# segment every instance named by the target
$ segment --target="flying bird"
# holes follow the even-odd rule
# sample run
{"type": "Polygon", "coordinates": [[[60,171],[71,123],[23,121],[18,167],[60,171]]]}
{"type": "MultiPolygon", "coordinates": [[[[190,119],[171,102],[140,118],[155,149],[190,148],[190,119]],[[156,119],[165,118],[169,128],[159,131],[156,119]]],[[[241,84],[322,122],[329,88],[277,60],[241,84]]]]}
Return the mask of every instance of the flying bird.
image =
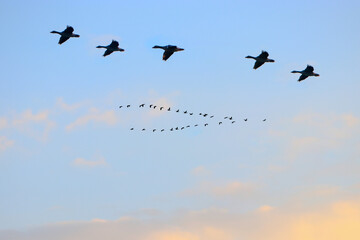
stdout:
{"type": "Polygon", "coordinates": [[[158,106],[153,106],[153,110],[154,109],[158,106]]]}
{"type": "Polygon", "coordinates": [[[143,128],[142,131],[145,131],[147,129],[143,128]]]}
{"type": "Polygon", "coordinates": [[[202,115],[202,113],[199,113],[199,115],[202,115]]]}
{"type": "Polygon", "coordinates": [[[263,122],[267,120],[265,119],[263,119],[263,122]]]}
{"type": "Polygon", "coordinates": [[[203,114],[204,118],[205,117],[209,114],[203,114]]]}
{"type": "Polygon", "coordinates": [[[61,44],[60,45],[66,41],[70,38],[72,37],[77,38],[81,37],[79,36],[81,35],[75,34],[72,32],[74,31],[73,27],[69,26],[67,26],[67,27],[64,31],[60,32],[56,31],[52,31],[51,33],[56,34],[62,35],[61,36],[59,40],[58,44],[61,44]]]}
{"type": "Polygon", "coordinates": [[[171,128],[170,131],[173,131],[173,128],[171,128]]]}
{"type": "Polygon", "coordinates": [[[152,108],[153,105],[151,104],[150,103],[149,108],[152,108]]]}
{"type": "Polygon", "coordinates": [[[185,128],[183,127],[180,129],[183,130],[185,128]]]}
{"type": "Polygon", "coordinates": [[[253,69],[256,69],[263,65],[266,62],[276,62],[272,59],[269,59],[268,56],[269,56],[268,52],[264,51],[262,51],[262,52],[259,56],[255,57],[251,56],[247,56],[246,58],[250,58],[256,60],[255,64],[254,65],[253,69]]]}
{"type": "Polygon", "coordinates": [[[293,71],[290,73],[301,73],[301,75],[299,79],[298,80],[299,82],[304,80],[308,77],[310,76],[314,76],[317,77],[321,75],[318,74],[313,72],[314,70],[313,66],[307,65],[306,69],[302,71],[293,71]]]}
{"type": "Polygon", "coordinates": [[[234,121],[231,122],[232,124],[236,122],[234,121]]]}
{"type": "Polygon", "coordinates": [[[170,106],[167,111],[171,111],[171,110],[170,106]]]}
{"type": "Polygon", "coordinates": [[[178,130],[178,127],[176,127],[175,130],[178,130]]]}
{"type": "Polygon", "coordinates": [[[205,123],[204,126],[208,126],[208,123],[205,123]]]}
{"type": "Polygon", "coordinates": [[[245,121],[249,120],[247,119],[247,118],[243,120],[245,121]]]}
{"type": "Polygon", "coordinates": [[[157,131],[155,130],[157,129],[153,129],[153,132],[157,131]]]}
{"type": "Polygon", "coordinates": [[[223,124],[221,123],[223,122],[219,122],[219,125],[223,124]]]}
{"type": "Polygon", "coordinates": [[[165,130],[163,129],[160,131],[163,132],[165,130]]]}
{"type": "Polygon", "coordinates": [[[161,110],[165,107],[160,107],[160,111],[161,110]]]}
{"type": "Polygon", "coordinates": [[[128,108],[132,105],[127,105],[127,109],[128,108]]]}
{"type": "Polygon", "coordinates": [[[186,112],[188,111],[184,111],[184,114],[188,113],[186,112]]]}
{"type": "Polygon", "coordinates": [[[198,125],[199,124],[195,124],[194,127],[197,127],[198,125]]]}
{"type": "Polygon", "coordinates": [[[143,104],[139,105],[139,107],[144,107],[145,105],[146,104],[143,104]]]}
{"type": "Polygon", "coordinates": [[[229,117],[224,117],[224,119],[227,119],[229,117]]]}
{"type": "Polygon", "coordinates": [[[193,115],[193,113],[189,113],[189,115],[193,115]]]}
{"type": "Polygon", "coordinates": [[[132,130],[134,130],[134,128],[129,129],[132,130]]]}
{"type": "Polygon", "coordinates": [[[234,118],[230,117],[229,120],[232,120],[234,118]]]}
{"type": "Polygon", "coordinates": [[[189,128],[190,126],[191,125],[187,125],[186,128],[189,128]]]}
{"type": "Polygon", "coordinates": [[[178,110],[175,111],[178,112],[179,112],[179,108],[178,110]]]}
{"type": "Polygon", "coordinates": [[[165,61],[175,52],[182,51],[185,49],[179,48],[176,46],[170,45],[164,46],[160,46],[156,45],[152,48],[154,49],[159,48],[159,49],[163,49],[164,51],[163,56],[163,60],[165,61]]]}
{"type": "Polygon", "coordinates": [[[213,115],[211,116],[209,117],[212,118],[215,116],[213,115]]]}
{"type": "Polygon", "coordinates": [[[124,106],[120,105],[119,108],[122,108],[124,106]]]}
{"type": "Polygon", "coordinates": [[[95,48],[105,48],[106,50],[103,55],[104,57],[109,55],[115,51],[119,51],[121,52],[125,51],[124,49],[120,48],[119,47],[119,43],[117,41],[113,40],[112,41],[108,46],[98,46],[95,48]]]}

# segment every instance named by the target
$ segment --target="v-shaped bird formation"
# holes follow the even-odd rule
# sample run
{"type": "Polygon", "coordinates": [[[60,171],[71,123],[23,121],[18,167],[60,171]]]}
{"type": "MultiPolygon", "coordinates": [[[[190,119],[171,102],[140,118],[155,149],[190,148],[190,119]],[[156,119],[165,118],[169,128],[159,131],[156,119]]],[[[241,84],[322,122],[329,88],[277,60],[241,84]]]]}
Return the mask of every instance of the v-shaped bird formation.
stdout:
{"type": "MultiPolygon", "coordinates": [[[[153,133],[157,131],[159,132],[184,130],[184,129],[188,128],[201,126],[206,127],[210,125],[216,125],[220,126],[224,123],[235,124],[236,122],[233,118],[232,116],[226,116],[216,120],[215,115],[208,116],[210,115],[206,113],[193,114],[195,113],[191,112],[187,111],[189,110],[182,111],[179,109],[175,110],[171,110],[171,106],[166,109],[164,106],[158,106],[153,104],[149,104],[149,109],[153,111],[162,111],[165,113],[173,112],[177,114],[183,114],[188,115],[194,117],[198,116],[204,119],[204,120],[208,119],[208,120],[201,124],[200,123],[192,124],[184,124],[184,126],[175,126],[167,128],[158,128],[160,129],[154,128],[147,129],[145,128],[138,128],[132,127],[131,126],[130,131],[136,131],[134,130],[143,131],[149,131],[153,132],[153,133]],[[225,123],[224,120],[228,120],[225,123]]],[[[121,105],[117,108],[121,109],[125,107],[129,108],[134,105],[130,104],[125,104],[127,105],[121,105]]],[[[143,108],[147,105],[144,103],[138,104],[138,108],[143,108]]],[[[247,123],[248,119],[246,118],[242,120],[247,123]]],[[[266,118],[261,121],[266,122],[266,118]]]]}
{"type": "MultiPolygon", "coordinates": [[[[266,51],[262,51],[261,54],[256,57],[251,56],[247,56],[244,58],[254,59],[255,63],[253,69],[255,70],[262,66],[265,63],[270,62],[272,63],[276,61],[268,58],[270,54],[266,51]]],[[[62,32],[54,31],[50,32],[52,33],[61,35],[58,43],[61,45],[69,39],[72,38],[78,38],[81,36],[73,33],[75,28],[69,26],[62,32]]],[[[173,45],[160,46],[156,45],[152,49],[164,49],[162,60],[167,61],[175,52],[184,51],[184,49],[173,45]]],[[[110,44],[106,46],[98,46],[95,48],[102,48],[106,49],[103,55],[105,57],[117,51],[120,52],[124,52],[125,50],[119,47],[119,42],[113,39],[110,44]]],[[[300,82],[311,76],[317,77],[321,75],[314,73],[314,69],[311,65],[307,65],[306,69],[302,71],[293,71],[290,73],[301,73],[300,78],[297,80],[300,82]]]]}

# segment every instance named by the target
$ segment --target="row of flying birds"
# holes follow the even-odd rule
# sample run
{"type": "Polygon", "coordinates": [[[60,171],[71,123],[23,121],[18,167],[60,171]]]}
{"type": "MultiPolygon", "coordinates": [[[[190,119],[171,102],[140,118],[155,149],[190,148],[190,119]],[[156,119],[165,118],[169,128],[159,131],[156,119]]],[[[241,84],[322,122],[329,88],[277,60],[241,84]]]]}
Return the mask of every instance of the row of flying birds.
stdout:
{"type": "MultiPolygon", "coordinates": [[[[170,112],[171,111],[171,107],[166,108],[162,106],[159,107],[153,104],[150,104],[149,107],[150,109],[154,109],[158,108],[161,112],[162,110],[170,112]]],[[[186,128],[190,128],[191,126],[192,125],[188,125],[185,127],[177,127],[169,128],[170,131],[182,130],[186,128]]],[[[194,113],[186,110],[184,111],[180,111],[180,109],[178,109],[174,112],[180,113],[178,112],[182,112],[185,114],[189,114],[190,116],[194,115],[194,113]]],[[[226,116],[225,115],[224,120],[229,120],[233,125],[236,121],[232,119],[234,118],[232,116],[226,116]]],[[[200,116],[205,117],[209,116],[209,118],[213,118],[215,117],[214,115],[210,115],[206,113],[199,113],[200,116]]],[[[127,105],[120,105],[119,108],[129,108],[132,106],[129,104],[127,105]]],[[[143,108],[145,107],[145,103],[139,105],[139,108],[143,108]]],[[[223,123],[224,122],[220,121],[219,120],[218,125],[222,125],[223,123]]],[[[209,123],[205,123],[203,124],[205,127],[209,125],[209,123]]],[[[194,124],[193,127],[197,127],[200,125],[198,124],[194,124]]],[[[160,132],[164,132],[166,129],[165,130],[164,128],[160,130],[160,132]]],[[[145,127],[140,130],[142,131],[146,131],[145,127]]],[[[130,128],[131,131],[135,130],[135,128],[131,127],[133,128],[130,128]]],[[[246,122],[249,120],[246,118],[243,120],[246,122]]],[[[152,129],[152,132],[154,132],[158,129],[152,129]]],[[[267,120],[265,119],[261,120],[264,122],[267,120]]]]}
{"type": "MultiPolygon", "coordinates": [[[[78,38],[81,36],[73,33],[75,28],[68,26],[63,32],[53,31],[51,33],[60,35],[59,43],[60,45],[66,41],[71,38],[78,38]]],[[[183,51],[185,49],[175,46],[171,45],[161,46],[156,45],[152,48],[157,49],[163,49],[164,51],[162,59],[165,61],[171,57],[175,52],[183,51]]],[[[261,54],[256,57],[250,56],[246,56],[246,58],[254,59],[255,63],[253,69],[257,69],[265,63],[268,62],[275,62],[275,60],[267,58],[269,57],[268,52],[262,50],[261,54]]],[[[123,52],[126,50],[119,48],[119,43],[113,39],[110,44],[106,46],[98,46],[95,48],[102,48],[106,49],[103,55],[104,57],[109,55],[116,51],[123,52]]],[[[293,71],[290,73],[299,73],[301,74],[298,80],[299,82],[304,80],[310,76],[314,76],[317,77],[321,75],[314,73],[314,68],[308,64],[307,67],[302,71],[293,71]]]]}

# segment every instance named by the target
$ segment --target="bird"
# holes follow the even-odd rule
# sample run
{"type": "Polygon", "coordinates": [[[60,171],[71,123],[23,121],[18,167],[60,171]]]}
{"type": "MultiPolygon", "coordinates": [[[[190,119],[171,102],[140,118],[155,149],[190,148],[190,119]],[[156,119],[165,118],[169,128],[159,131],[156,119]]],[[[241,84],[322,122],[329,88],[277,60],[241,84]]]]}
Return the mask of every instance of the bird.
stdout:
{"type": "Polygon", "coordinates": [[[247,119],[247,118],[243,120],[245,121],[249,120],[247,119]]]}
{"type": "Polygon", "coordinates": [[[142,131],[145,131],[147,129],[143,128],[142,131]]]}
{"type": "Polygon", "coordinates": [[[120,105],[119,108],[122,108],[124,106],[120,105]]]}
{"type": "Polygon", "coordinates": [[[127,109],[128,108],[132,105],[127,105],[127,109]]]}
{"type": "Polygon", "coordinates": [[[189,113],[189,115],[193,115],[193,113],[189,113]]]}
{"type": "Polygon", "coordinates": [[[224,119],[227,119],[229,117],[224,117],[224,119]]]}
{"type": "Polygon", "coordinates": [[[163,60],[165,61],[175,52],[182,51],[185,49],[179,48],[176,46],[171,45],[161,46],[156,45],[152,48],[155,49],[159,48],[164,50],[163,56],[163,60]]]}
{"type": "Polygon", "coordinates": [[[161,110],[165,107],[160,107],[160,111],[161,110]]]}
{"type": "Polygon", "coordinates": [[[103,55],[104,57],[109,55],[113,52],[115,51],[119,51],[121,52],[125,51],[124,49],[120,48],[119,47],[119,43],[117,41],[113,40],[112,41],[108,46],[98,46],[95,48],[105,48],[106,50],[103,55]]]}
{"type": "Polygon", "coordinates": [[[191,125],[187,125],[186,128],[189,128],[190,126],[191,125]]]}
{"type": "Polygon", "coordinates": [[[157,106],[153,106],[154,110],[157,106]]]}
{"type": "Polygon", "coordinates": [[[157,129],[153,129],[153,132],[157,131],[155,130],[157,129]]]}
{"type": "Polygon", "coordinates": [[[69,26],[67,26],[65,30],[61,32],[56,31],[52,31],[51,33],[56,34],[62,35],[61,36],[58,43],[60,45],[66,41],[70,38],[72,37],[77,38],[81,37],[79,36],[81,35],[75,34],[73,33],[74,29],[73,27],[69,26]]]}
{"type": "Polygon", "coordinates": [[[175,130],[178,130],[178,127],[176,127],[175,130]]]}
{"type": "Polygon", "coordinates": [[[202,113],[199,113],[199,115],[202,115],[202,113]]]}
{"type": "Polygon", "coordinates": [[[223,122],[219,122],[219,125],[223,124],[221,123],[223,122]]]}
{"type": "Polygon", "coordinates": [[[188,113],[186,112],[188,111],[184,111],[184,114],[188,113]]]}
{"type": "Polygon", "coordinates": [[[178,112],[179,112],[179,108],[178,110],[175,111],[178,112]]]}
{"type": "Polygon", "coordinates": [[[230,117],[229,120],[232,120],[234,118],[230,117]]]}
{"type": "Polygon", "coordinates": [[[265,119],[263,119],[263,122],[267,120],[265,119]]]}
{"type": "Polygon", "coordinates": [[[246,58],[251,58],[257,61],[255,63],[253,69],[256,69],[263,65],[266,62],[276,62],[272,59],[269,59],[268,56],[269,56],[268,52],[264,51],[262,51],[262,52],[259,56],[255,57],[251,56],[246,56],[246,58]]]}
{"type": "Polygon", "coordinates": [[[171,111],[171,110],[170,106],[167,111],[171,111]]]}
{"type": "Polygon", "coordinates": [[[204,118],[205,117],[209,114],[203,114],[204,118]]]}
{"type": "Polygon", "coordinates": [[[134,130],[134,128],[129,129],[132,130],[134,130]]]}
{"type": "Polygon", "coordinates": [[[307,65],[306,69],[302,71],[295,71],[295,70],[290,73],[301,73],[301,75],[299,79],[298,78],[298,82],[305,80],[306,78],[310,76],[314,76],[317,77],[321,75],[318,74],[313,72],[314,70],[314,69],[311,65],[307,65]]]}
{"type": "Polygon", "coordinates": [[[234,121],[231,122],[232,124],[236,122],[234,121]]]}
{"type": "Polygon", "coordinates": [[[165,130],[163,129],[160,131],[163,132],[165,130]]]}
{"type": "Polygon", "coordinates": [[[171,128],[170,131],[173,131],[173,128],[171,128]]]}
{"type": "Polygon", "coordinates": [[[153,105],[151,104],[149,106],[151,109],[153,105]]]}
{"type": "Polygon", "coordinates": [[[185,127],[181,127],[181,130],[185,129],[183,128],[185,127]]]}
{"type": "Polygon", "coordinates": [[[139,107],[144,107],[146,105],[144,104],[140,104],[139,107]]]}
{"type": "Polygon", "coordinates": [[[215,116],[213,115],[211,116],[209,117],[212,118],[215,116]]]}
{"type": "Polygon", "coordinates": [[[204,126],[207,126],[208,124],[209,123],[205,123],[204,126]]]}
{"type": "Polygon", "coordinates": [[[194,127],[197,127],[198,125],[199,124],[195,124],[194,127]]]}

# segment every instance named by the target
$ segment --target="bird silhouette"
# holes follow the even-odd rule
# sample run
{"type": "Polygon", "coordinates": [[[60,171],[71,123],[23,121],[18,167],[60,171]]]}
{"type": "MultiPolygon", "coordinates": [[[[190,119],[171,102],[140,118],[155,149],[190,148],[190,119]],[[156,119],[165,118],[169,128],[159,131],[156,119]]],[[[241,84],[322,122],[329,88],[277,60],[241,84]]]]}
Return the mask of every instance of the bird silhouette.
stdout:
{"type": "Polygon", "coordinates": [[[160,131],[163,132],[165,130],[163,129],[160,131]]]}
{"type": "Polygon", "coordinates": [[[178,130],[178,127],[176,127],[175,130],[178,130]]]}
{"type": "Polygon", "coordinates": [[[147,129],[143,128],[142,131],[145,131],[147,129]]]}
{"type": "Polygon", "coordinates": [[[105,57],[109,55],[115,51],[119,51],[121,52],[125,51],[124,49],[120,48],[119,47],[119,43],[117,41],[113,40],[112,41],[108,46],[98,46],[95,48],[105,48],[106,50],[103,55],[105,57]]]}
{"type": "Polygon", "coordinates": [[[257,61],[255,63],[253,69],[256,69],[263,65],[266,62],[276,62],[272,59],[269,59],[268,56],[269,56],[268,52],[265,51],[261,51],[263,52],[258,56],[256,57],[248,56],[245,58],[251,58],[257,61]]]}
{"type": "Polygon", "coordinates": [[[144,104],[140,104],[139,107],[144,107],[146,105],[144,104]]]}
{"type": "Polygon", "coordinates": [[[224,119],[227,119],[229,117],[224,117],[224,119]]]}
{"type": "Polygon", "coordinates": [[[191,125],[187,125],[186,128],[189,128],[190,126],[191,125]]]}
{"type": "Polygon", "coordinates": [[[124,106],[120,105],[119,108],[122,108],[124,106]]]}
{"type": "Polygon", "coordinates": [[[157,131],[155,130],[157,129],[153,129],[153,132],[157,131]]]}
{"type": "Polygon", "coordinates": [[[165,107],[160,107],[160,111],[161,110],[165,107]]]}
{"type": "Polygon", "coordinates": [[[205,123],[204,126],[208,126],[208,123],[205,123]]]}
{"type": "Polygon", "coordinates": [[[178,110],[175,111],[178,112],[179,112],[179,108],[178,110]]]}
{"type": "Polygon", "coordinates": [[[321,75],[318,74],[313,72],[314,70],[313,66],[307,65],[306,69],[302,71],[293,71],[290,73],[301,73],[301,75],[299,79],[298,78],[298,82],[305,80],[306,78],[310,76],[314,76],[317,77],[321,75]]]}
{"type": "Polygon", "coordinates": [[[171,111],[171,110],[170,106],[167,111],[171,111]]]}
{"type": "Polygon", "coordinates": [[[267,120],[265,119],[263,119],[263,122],[267,120]]]}
{"type": "Polygon", "coordinates": [[[183,128],[185,127],[181,127],[181,130],[185,129],[183,128]]]}
{"type": "Polygon", "coordinates": [[[199,124],[195,124],[194,127],[197,127],[198,125],[199,124]]]}
{"type": "Polygon", "coordinates": [[[128,105],[126,107],[128,108],[132,105],[128,105]]]}
{"type": "Polygon", "coordinates": [[[231,122],[232,124],[236,122],[234,121],[231,122]]]}
{"type": "Polygon", "coordinates": [[[247,118],[243,120],[245,121],[249,120],[247,119],[247,118]]]}
{"type": "Polygon", "coordinates": [[[152,48],[154,49],[158,49],[156,48],[163,49],[164,51],[163,56],[163,60],[165,61],[175,52],[182,51],[185,49],[179,48],[176,46],[169,45],[163,46],[159,46],[157,45],[152,48]]]}
{"type": "Polygon", "coordinates": [[[74,29],[72,28],[74,27],[68,26],[67,27],[64,31],[61,32],[55,31],[50,32],[54,34],[59,34],[61,36],[59,40],[58,44],[61,44],[60,45],[66,41],[70,38],[72,37],[77,38],[78,38],[81,36],[77,34],[73,34],[74,29]]]}
{"type": "Polygon", "coordinates": [[[188,113],[186,112],[188,111],[184,111],[184,114],[188,113]]]}
{"type": "Polygon", "coordinates": [[[153,110],[154,109],[158,106],[153,106],[153,110]]]}
{"type": "Polygon", "coordinates": [[[129,129],[132,130],[134,130],[134,128],[129,129]]]}
{"type": "Polygon", "coordinates": [[[223,124],[221,123],[223,122],[219,122],[219,125],[223,124]]]}
{"type": "Polygon", "coordinates": [[[213,115],[211,116],[209,117],[212,118],[215,116],[213,115]]]}
{"type": "Polygon", "coordinates": [[[173,128],[171,128],[170,131],[173,131],[173,128]]]}
{"type": "Polygon", "coordinates": [[[234,118],[230,117],[229,120],[232,120],[234,118]]]}
{"type": "Polygon", "coordinates": [[[202,113],[199,113],[199,115],[202,115],[202,113]]]}
{"type": "Polygon", "coordinates": [[[151,109],[153,105],[151,104],[149,106],[151,109]]]}
{"type": "Polygon", "coordinates": [[[209,114],[203,114],[203,117],[205,117],[209,114]]]}
{"type": "Polygon", "coordinates": [[[193,113],[189,113],[189,115],[193,115],[193,113]]]}

